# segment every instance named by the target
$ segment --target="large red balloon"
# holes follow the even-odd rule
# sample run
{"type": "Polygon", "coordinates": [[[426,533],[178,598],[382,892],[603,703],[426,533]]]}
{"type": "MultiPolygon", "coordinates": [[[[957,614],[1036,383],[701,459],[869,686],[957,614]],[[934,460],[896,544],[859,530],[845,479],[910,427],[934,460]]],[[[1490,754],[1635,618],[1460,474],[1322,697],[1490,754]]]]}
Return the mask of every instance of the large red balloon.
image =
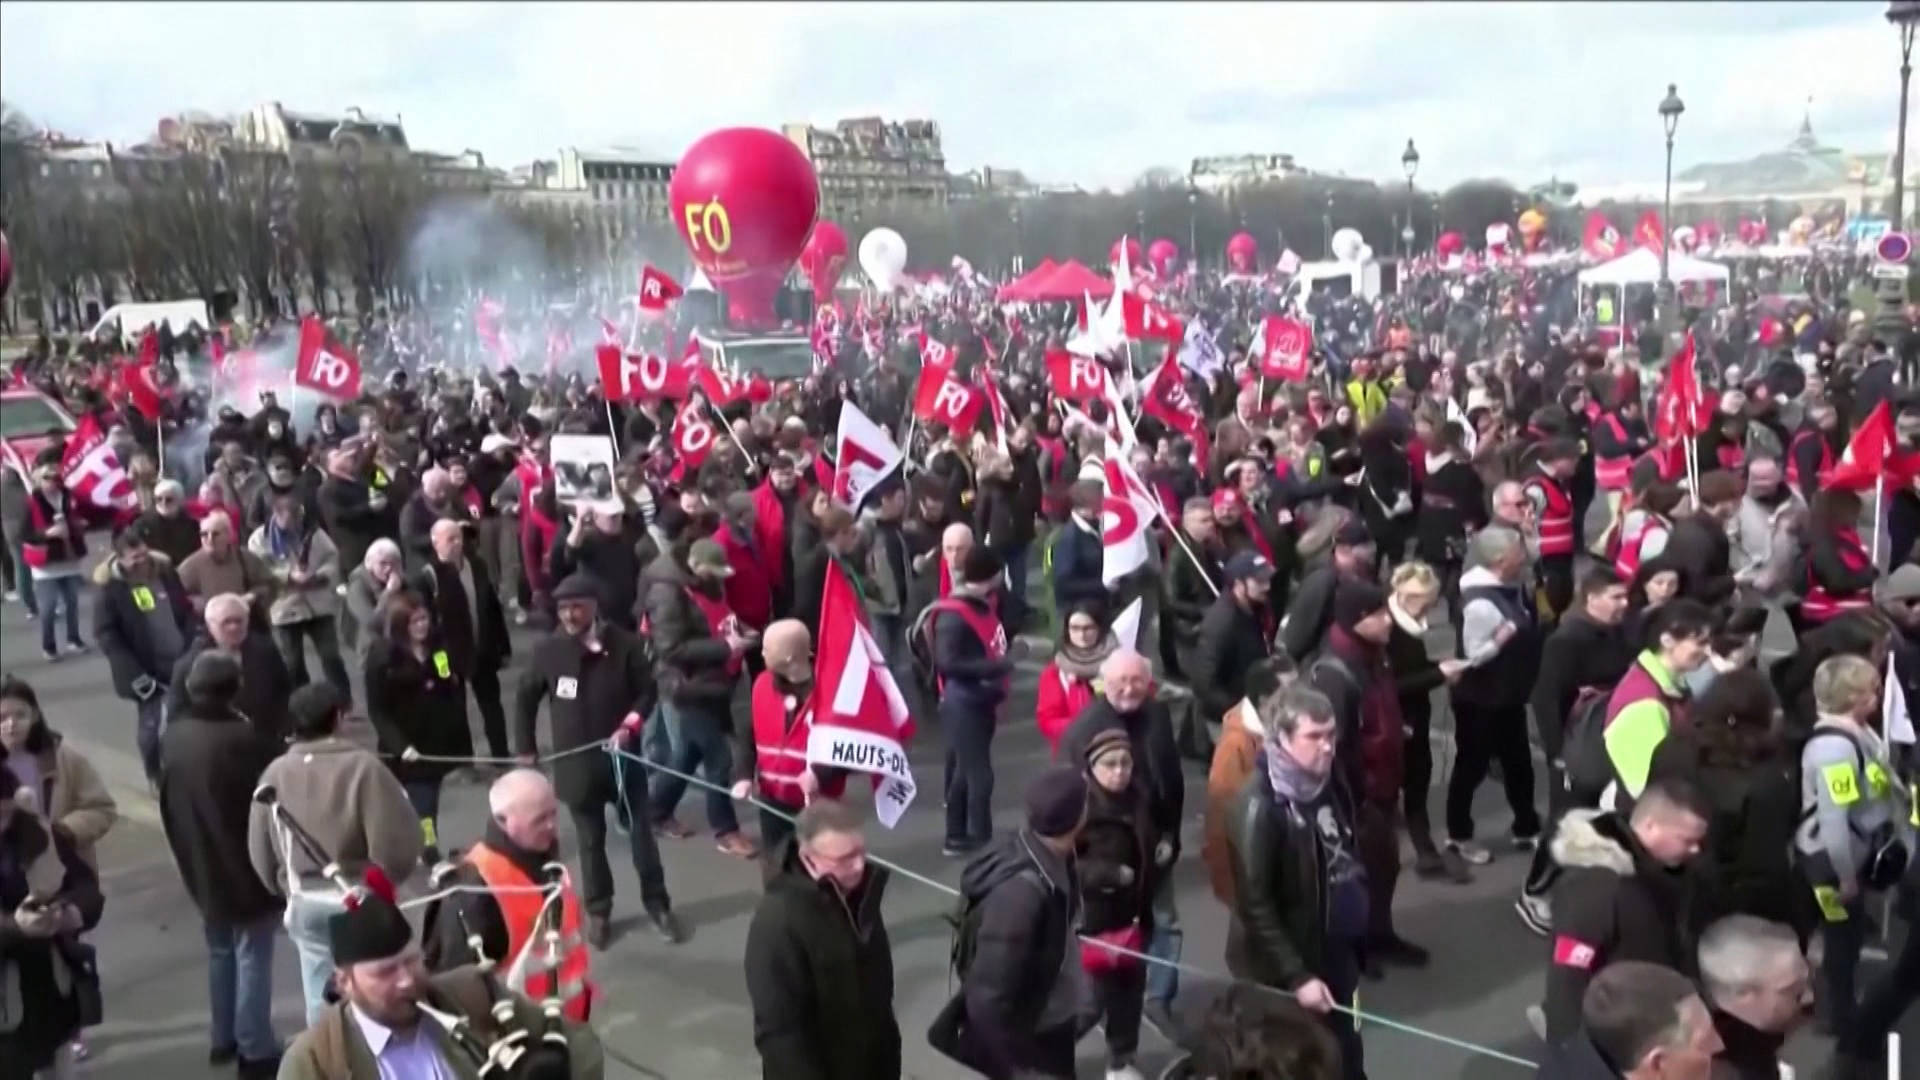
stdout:
{"type": "Polygon", "coordinates": [[[1148,247],[1146,256],[1156,275],[1163,277],[1169,276],[1179,257],[1179,250],[1176,243],[1166,237],[1154,240],[1148,247]]]}
{"type": "Polygon", "coordinates": [[[1439,236],[1436,242],[1436,254],[1443,259],[1449,258],[1464,251],[1465,243],[1463,235],[1456,231],[1449,231],[1439,236]]]}
{"type": "Polygon", "coordinates": [[[1226,253],[1231,269],[1237,273],[1251,273],[1254,269],[1258,251],[1257,241],[1252,234],[1243,231],[1235,234],[1229,239],[1226,248],[1226,253]]]}
{"type": "Polygon", "coordinates": [[[1109,265],[1118,264],[1121,259],[1123,247],[1129,267],[1133,269],[1143,268],[1143,260],[1141,243],[1136,237],[1124,236],[1115,241],[1109,250],[1109,265]]]}
{"type": "Polygon", "coordinates": [[[691,146],[679,162],[668,191],[675,225],[696,262],[713,284],[727,292],[732,319],[748,327],[767,327],[777,323],[772,304],[778,288],[813,229],[818,211],[818,180],[811,163],[794,143],[774,131],[756,128],[727,128],[707,134],[691,146]]]}
{"type": "Polygon", "coordinates": [[[799,266],[807,276],[813,288],[816,302],[825,303],[830,299],[848,255],[848,243],[844,233],[837,224],[822,218],[815,225],[799,257],[799,266]]]}

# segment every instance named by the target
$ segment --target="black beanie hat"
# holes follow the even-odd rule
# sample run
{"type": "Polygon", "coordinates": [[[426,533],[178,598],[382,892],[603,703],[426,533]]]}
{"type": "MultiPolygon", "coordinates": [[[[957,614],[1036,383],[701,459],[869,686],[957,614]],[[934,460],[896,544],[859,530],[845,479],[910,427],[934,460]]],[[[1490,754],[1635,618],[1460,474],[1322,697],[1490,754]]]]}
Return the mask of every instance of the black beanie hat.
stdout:
{"type": "Polygon", "coordinates": [[[395,904],[377,895],[363,895],[358,900],[356,906],[331,916],[327,922],[333,961],[338,968],[358,963],[386,959],[401,953],[412,941],[412,929],[405,916],[395,904]]]}
{"type": "Polygon", "coordinates": [[[1337,584],[1333,604],[1334,624],[1346,630],[1352,630],[1357,623],[1387,607],[1388,594],[1382,587],[1371,582],[1343,580],[1337,584]]]}
{"type": "Polygon", "coordinates": [[[969,584],[981,584],[997,578],[1002,573],[1003,563],[1000,557],[984,546],[975,545],[968,553],[962,566],[962,579],[969,584]]]}
{"type": "Polygon", "coordinates": [[[1082,770],[1067,766],[1056,766],[1039,775],[1028,785],[1025,796],[1028,826],[1039,836],[1050,838],[1065,837],[1077,827],[1084,816],[1088,794],[1086,775],[1082,770]]]}

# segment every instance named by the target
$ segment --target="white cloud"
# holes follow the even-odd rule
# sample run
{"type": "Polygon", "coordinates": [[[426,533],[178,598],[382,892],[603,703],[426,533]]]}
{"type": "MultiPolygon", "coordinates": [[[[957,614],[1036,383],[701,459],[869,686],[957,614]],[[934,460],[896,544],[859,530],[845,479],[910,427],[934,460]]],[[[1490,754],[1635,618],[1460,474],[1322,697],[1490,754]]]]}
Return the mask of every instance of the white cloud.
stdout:
{"type": "Polygon", "coordinates": [[[145,137],[160,116],[192,107],[227,113],[268,99],[316,111],[354,105],[403,117],[416,147],[481,150],[499,165],[552,156],[559,145],[635,144],[671,157],[710,128],[852,115],[929,116],[941,124],[952,169],[991,164],[1091,185],[1122,184],[1150,165],[1180,166],[1197,154],[1282,151],[1310,167],[1397,180],[1399,153],[1410,135],[1422,151],[1421,181],[1442,184],[1489,174],[1529,183],[1554,173],[1592,186],[1658,178],[1664,146],[1655,105],[1674,81],[1688,105],[1676,146],[1676,165],[1742,157],[1781,145],[1794,133],[1808,94],[1822,140],[1857,151],[1891,148],[1897,99],[1897,44],[1877,5],[1863,4],[1017,4],[464,5],[460,4],[93,5],[9,3],[0,9],[0,94],[33,117],[73,133],[129,141],[145,137]]]}

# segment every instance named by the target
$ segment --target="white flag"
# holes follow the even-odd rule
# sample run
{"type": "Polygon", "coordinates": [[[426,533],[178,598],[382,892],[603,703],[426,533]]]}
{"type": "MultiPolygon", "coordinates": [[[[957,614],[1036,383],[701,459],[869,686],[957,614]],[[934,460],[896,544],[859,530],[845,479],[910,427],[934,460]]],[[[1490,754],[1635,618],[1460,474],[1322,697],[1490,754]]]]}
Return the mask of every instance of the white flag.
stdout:
{"type": "Polygon", "coordinates": [[[1912,745],[1916,743],[1916,732],[1902,685],[1897,677],[1896,662],[1889,656],[1883,696],[1883,735],[1889,743],[1912,745]]]}
{"type": "Polygon", "coordinates": [[[841,407],[835,460],[834,497],[847,506],[857,509],[871,490],[902,464],[902,454],[885,431],[849,401],[841,407]]]}
{"type": "Polygon", "coordinates": [[[1123,459],[1115,453],[1110,441],[1104,469],[1106,482],[1103,503],[1103,584],[1110,586],[1149,562],[1151,539],[1149,530],[1157,511],[1156,502],[1146,485],[1123,459]]]}
{"type": "Polygon", "coordinates": [[[1142,598],[1136,597],[1119,615],[1112,624],[1112,629],[1120,648],[1137,651],[1142,618],[1143,604],[1142,598]]]}

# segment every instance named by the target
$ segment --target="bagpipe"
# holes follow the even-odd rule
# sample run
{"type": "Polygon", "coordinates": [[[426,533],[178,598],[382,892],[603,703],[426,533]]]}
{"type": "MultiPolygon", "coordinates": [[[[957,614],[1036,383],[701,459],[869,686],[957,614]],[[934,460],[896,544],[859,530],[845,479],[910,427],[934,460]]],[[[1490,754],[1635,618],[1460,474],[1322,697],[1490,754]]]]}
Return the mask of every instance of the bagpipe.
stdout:
{"type": "MultiPolygon", "coordinates": [[[[415,1002],[422,1015],[442,1028],[448,1045],[468,1059],[482,1080],[569,1080],[572,1074],[571,1050],[564,1022],[559,979],[549,979],[549,992],[538,1004],[538,1021],[529,1025],[523,1016],[518,997],[507,988],[524,983],[525,967],[537,948],[545,949],[548,969],[558,972],[562,945],[560,926],[559,884],[554,885],[524,948],[503,978],[495,975],[496,962],[485,955],[482,937],[457,912],[486,996],[486,1004],[477,1017],[449,1012],[422,1001],[415,1002]]],[[[376,868],[370,867],[363,881],[353,881],[340,865],[279,801],[272,785],[263,785],[254,792],[254,801],[265,807],[280,838],[283,862],[294,846],[323,869],[319,873],[339,889],[348,912],[373,899],[398,907],[392,883],[376,868]]],[[[290,896],[299,892],[289,869],[290,896]]]]}

